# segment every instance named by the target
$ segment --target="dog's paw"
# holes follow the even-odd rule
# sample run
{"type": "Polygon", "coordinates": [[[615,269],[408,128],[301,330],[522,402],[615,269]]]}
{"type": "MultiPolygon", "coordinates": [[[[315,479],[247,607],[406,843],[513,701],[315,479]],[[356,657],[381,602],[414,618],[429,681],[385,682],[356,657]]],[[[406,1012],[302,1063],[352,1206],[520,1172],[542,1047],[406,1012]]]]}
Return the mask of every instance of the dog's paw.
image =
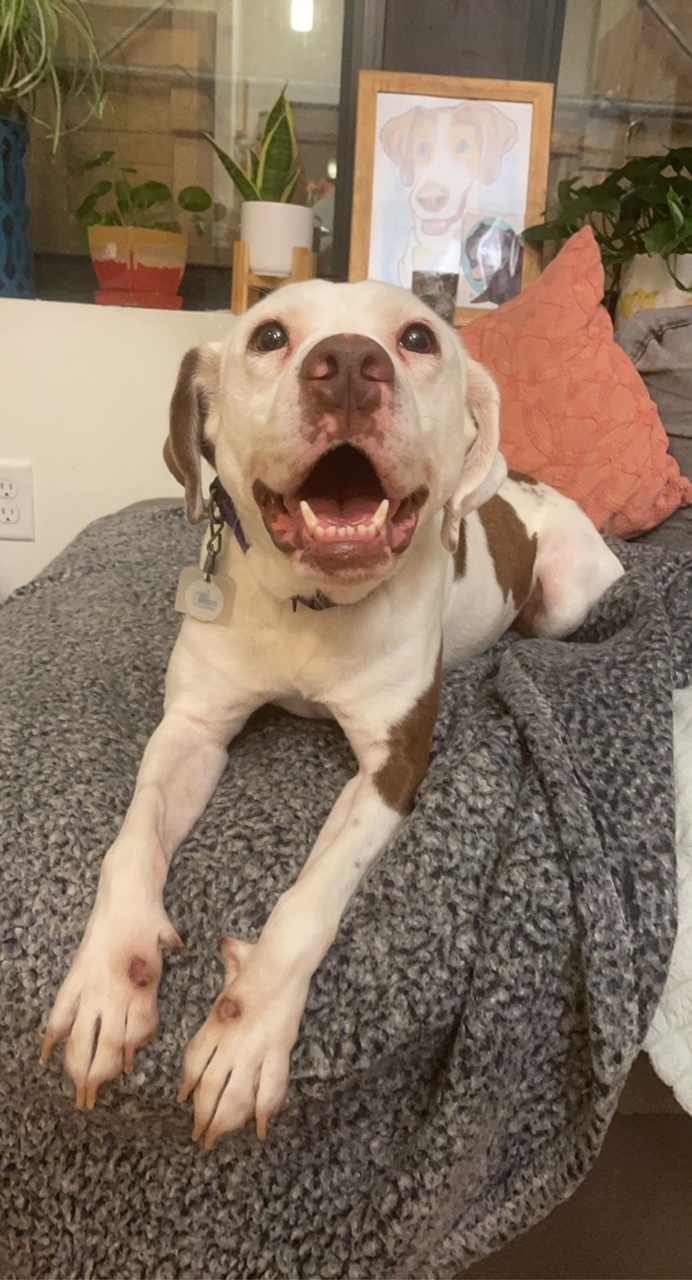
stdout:
{"type": "Polygon", "coordinates": [[[222,947],[227,969],[227,983],[205,1023],[189,1044],[184,1061],[184,1079],[177,1099],[183,1103],[194,1090],[194,1141],[204,1136],[204,1145],[210,1149],[223,1134],[240,1128],[255,1114],[258,1137],[265,1138],[269,1120],[282,1105],[288,1086],[290,1052],[296,1040],[307,993],[305,984],[283,980],[266,964],[257,947],[223,937],[222,947]]]}
{"type": "Polygon", "coordinates": [[[116,919],[108,909],[95,909],[84,937],[55,1001],[44,1037],[41,1056],[45,1062],[57,1042],[66,1041],[65,1066],[76,1087],[76,1106],[92,1110],[100,1086],[124,1072],[132,1072],[136,1050],[154,1038],[158,1025],[157,993],[162,970],[162,947],[183,947],[182,942],[163,911],[149,911],[137,918],[133,910],[126,919],[121,915],[116,919]]]}

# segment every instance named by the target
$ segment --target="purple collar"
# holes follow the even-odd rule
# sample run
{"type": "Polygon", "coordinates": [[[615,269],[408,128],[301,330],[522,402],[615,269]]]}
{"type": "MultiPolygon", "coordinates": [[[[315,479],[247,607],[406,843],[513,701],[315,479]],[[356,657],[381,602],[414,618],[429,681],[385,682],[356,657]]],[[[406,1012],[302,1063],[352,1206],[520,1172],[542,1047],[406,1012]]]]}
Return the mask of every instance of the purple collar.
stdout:
{"type": "MultiPolygon", "coordinates": [[[[245,555],[249,551],[250,546],[241,524],[239,517],[232,499],[223,486],[219,478],[215,477],[210,487],[210,496],[224,522],[235,536],[241,550],[245,555]]],[[[294,596],[292,600],[293,612],[296,612],[298,603],[315,611],[322,611],[336,606],[336,602],[331,600],[319,590],[314,597],[308,598],[301,596],[294,596]]]]}

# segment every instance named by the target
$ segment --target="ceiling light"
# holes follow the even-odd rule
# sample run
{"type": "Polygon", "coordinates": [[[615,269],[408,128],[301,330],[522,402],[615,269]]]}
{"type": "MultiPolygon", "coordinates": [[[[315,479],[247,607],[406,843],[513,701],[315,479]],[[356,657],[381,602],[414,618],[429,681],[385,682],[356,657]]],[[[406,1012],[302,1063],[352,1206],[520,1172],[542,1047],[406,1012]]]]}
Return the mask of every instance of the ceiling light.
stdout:
{"type": "Polygon", "coordinates": [[[290,24],[293,31],[306,33],[312,31],[314,19],[314,5],[313,0],[291,0],[290,24]]]}

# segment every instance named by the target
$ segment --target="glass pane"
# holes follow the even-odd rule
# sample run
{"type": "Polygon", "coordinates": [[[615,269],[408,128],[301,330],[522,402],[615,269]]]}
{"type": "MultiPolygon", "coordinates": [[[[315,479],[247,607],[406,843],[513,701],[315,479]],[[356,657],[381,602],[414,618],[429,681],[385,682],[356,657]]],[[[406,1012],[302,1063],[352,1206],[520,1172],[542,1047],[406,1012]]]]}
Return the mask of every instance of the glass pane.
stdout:
{"type": "Polygon", "coordinates": [[[553,139],[553,162],[550,190],[554,193],[560,179],[581,174],[587,182],[597,182],[610,170],[621,166],[630,157],[660,154],[668,148],[692,144],[692,2],[686,0],[574,0],[568,0],[557,93],[553,139]]]}
{"type": "MultiPolygon", "coordinates": [[[[243,165],[249,148],[259,140],[267,113],[285,83],[294,109],[303,174],[295,199],[314,204],[324,230],[319,261],[321,274],[330,270],[343,14],[343,0],[176,0],[145,5],[116,0],[86,6],[106,68],[108,103],[102,120],[92,120],[62,140],[55,155],[44,131],[33,127],[29,179],[34,247],[39,254],[86,254],[86,233],[75,220],[75,212],[96,181],[161,182],[176,194],[188,185],[201,186],[211,194],[215,208],[199,218],[171,206],[154,210],[159,221],[177,220],[190,235],[189,263],[230,267],[233,242],[238,232],[240,199],[204,135],[207,131],[243,165]],[[88,172],[84,163],[104,150],[116,153],[112,165],[88,172]]],[[[101,200],[102,212],[115,207],[112,192],[101,200]]],[[[70,108],[71,125],[80,117],[76,108],[70,108]]]]}

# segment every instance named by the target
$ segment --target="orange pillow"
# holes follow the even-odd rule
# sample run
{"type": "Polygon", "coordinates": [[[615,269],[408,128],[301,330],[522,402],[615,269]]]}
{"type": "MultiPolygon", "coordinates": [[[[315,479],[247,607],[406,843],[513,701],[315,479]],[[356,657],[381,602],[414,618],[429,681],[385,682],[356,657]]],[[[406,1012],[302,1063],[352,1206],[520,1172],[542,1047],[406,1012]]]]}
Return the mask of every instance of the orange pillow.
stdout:
{"type": "Polygon", "coordinates": [[[464,327],[461,334],[469,353],[494,375],[502,396],[502,447],[509,466],[543,480],[578,501],[602,532],[628,538],[655,526],[681,506],[692,504],[692,482],[684,478],[668,450],[668,439],[656,407],[629,358],[614,341],[611,319],[603,306],[604,274],[597,243],[589,226],[572,237],[538,279],[515,298],[464,327]]]}

